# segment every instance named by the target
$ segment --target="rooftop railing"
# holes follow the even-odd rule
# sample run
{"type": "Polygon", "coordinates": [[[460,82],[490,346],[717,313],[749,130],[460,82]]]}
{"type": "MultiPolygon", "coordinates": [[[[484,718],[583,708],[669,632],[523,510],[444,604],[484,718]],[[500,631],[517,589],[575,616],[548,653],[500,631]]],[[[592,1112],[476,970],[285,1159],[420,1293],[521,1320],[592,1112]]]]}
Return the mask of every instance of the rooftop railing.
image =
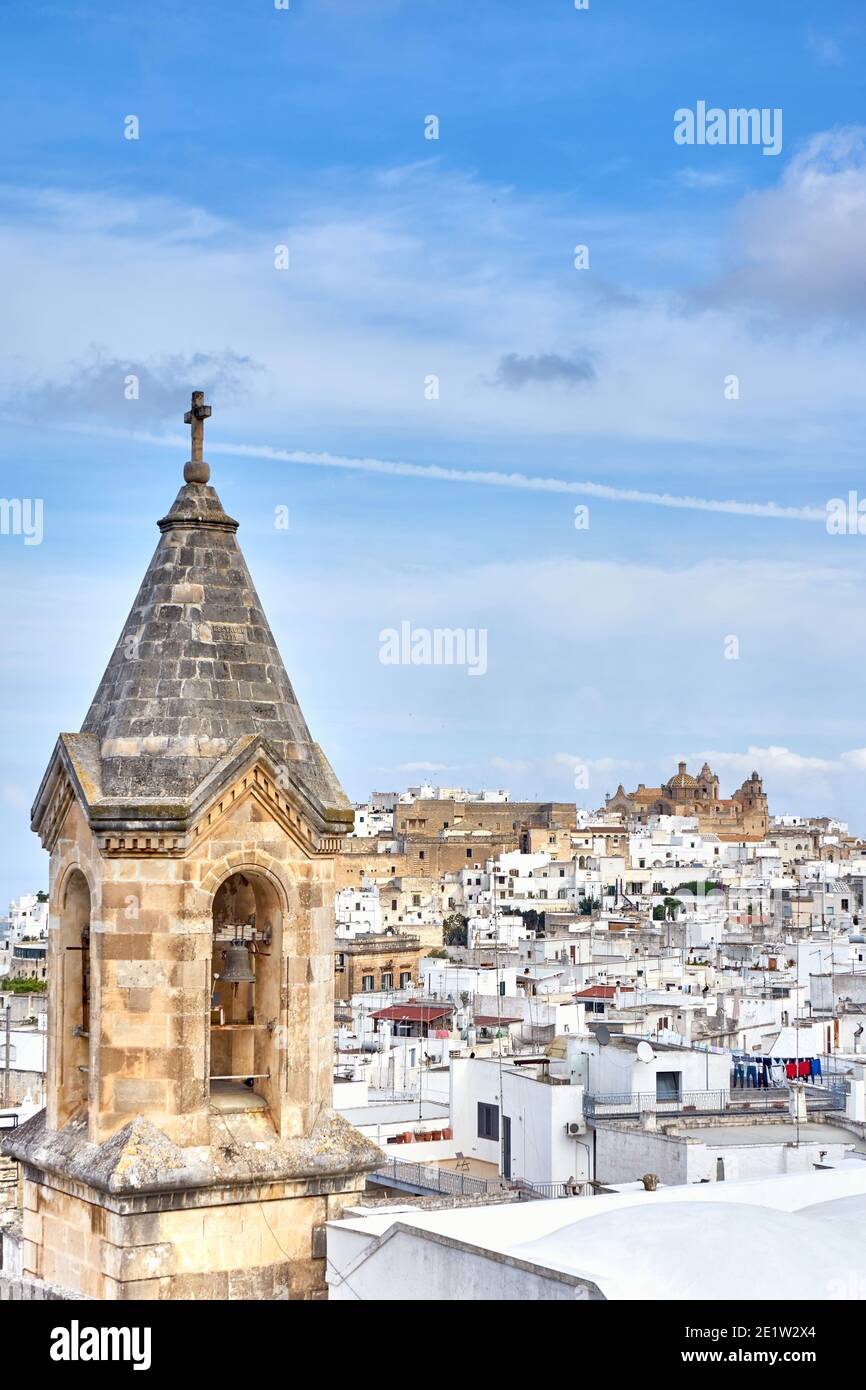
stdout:
{"type": "Polygon", "coordinates": [[[412,1190],[424,1195],[432,1194],[485,1196],[504,1191],[504,1184],[497,1180],[488,1180],[463,1172],[393,1159],[386,1162],[369,1177],[373,1180],[384,1185],[390,1184],[412,1190]]]}
{"type": "Polygon", "coordinates": [[[553,1199],[593,1195],[594,1189],[591,1181],[577,1180],[570,1182],[531,1182],[521,1179],[512,1184],[517,1188],[519,1197],[523,1199],[553,1199]]]}
{"type": "MultiPolygon", "coordinates": [[[[771,1113],[788,1113],[789,1093],[787,1088],[738,1087],[733,1089],[687,1091],[677,1098],[659,1098],[655,1093],[611,1094],[597,1094],[584,1096],[584,1114],[589,1121],[620,1118],[638,1118],[646,1114],[674,1117],[728,1114],[771,1113]]],[[[845,1088],[843,1082],[830,1079],[825,1085],[806,1085],[806,1108],[811,1111],[845,1109],[845,1088]]]]}

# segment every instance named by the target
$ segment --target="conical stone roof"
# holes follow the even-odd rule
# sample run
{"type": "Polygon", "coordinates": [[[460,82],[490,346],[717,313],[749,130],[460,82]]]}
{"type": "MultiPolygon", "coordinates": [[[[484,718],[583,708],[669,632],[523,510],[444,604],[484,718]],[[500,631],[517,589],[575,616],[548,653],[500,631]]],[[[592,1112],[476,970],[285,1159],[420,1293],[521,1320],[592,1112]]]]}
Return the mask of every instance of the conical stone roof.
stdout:
{"type": "Polygon", "coordinates": [[[259,733],[288,769],[323,806],[349,806],[343,791],[309,732],[236,538],[238,523],[226,514],[215,490],[206,482],[210,472],[200,460],[194,469],[188,463],[185,475],[203,479],[184,483],[168,515],[159,522],[160,540],[81,730],[98,737],[103,797],[186,799],[239,740],[259,733]]]}

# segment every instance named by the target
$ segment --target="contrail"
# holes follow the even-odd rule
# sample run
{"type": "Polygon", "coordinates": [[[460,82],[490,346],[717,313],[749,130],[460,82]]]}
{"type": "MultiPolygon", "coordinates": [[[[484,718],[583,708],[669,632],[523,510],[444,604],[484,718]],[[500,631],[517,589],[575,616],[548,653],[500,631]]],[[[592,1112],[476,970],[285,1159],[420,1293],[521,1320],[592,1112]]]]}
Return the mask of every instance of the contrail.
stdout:
{"type": "MultiPolygon", "coordinates": [[[[595,482],[539,477],[516,472],[470,470],[434,465],[424,465],[366,457],[355,457],[278,448],[265,445],[217,443],[209,439],[205,447],[207,454],[257,458],[300,465],[519,490],[592,497],[602,500],[758,518],[826,523],[827,512],[824,508],[787,506],[772,502],[746,502],[733,499],[710,499],[616,487],[595,482]]],[[[162,447],[185,448],[189,442],[185,436],[122,431],[100,427],[74,427],[81,432],[117,436],[162,447]]]]}

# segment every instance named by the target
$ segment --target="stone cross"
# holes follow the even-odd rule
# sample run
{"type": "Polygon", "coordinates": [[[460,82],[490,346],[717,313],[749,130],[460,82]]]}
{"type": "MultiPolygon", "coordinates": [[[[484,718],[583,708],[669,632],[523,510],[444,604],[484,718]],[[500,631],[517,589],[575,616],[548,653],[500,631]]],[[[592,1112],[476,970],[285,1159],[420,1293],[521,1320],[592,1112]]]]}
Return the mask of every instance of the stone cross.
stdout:
{"type": "Polygon", "coordinates": [[[204,391],[193,391],[191,397],[191,409],[184,414],[184,422],[191,426],[191,457],[184,470],[184,477],[187,482],[205,483],[209,480],[210,472],[209,467],[202,459],[204,429],[204,421],[212,415],[212,408],[204,403],[204,391]]]}

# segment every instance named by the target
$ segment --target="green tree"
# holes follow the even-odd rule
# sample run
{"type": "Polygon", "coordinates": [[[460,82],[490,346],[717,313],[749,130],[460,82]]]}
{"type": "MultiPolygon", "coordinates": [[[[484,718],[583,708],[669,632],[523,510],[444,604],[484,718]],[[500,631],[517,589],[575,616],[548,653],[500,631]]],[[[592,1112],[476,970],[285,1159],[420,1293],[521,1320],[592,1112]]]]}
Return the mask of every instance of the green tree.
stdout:
{"type": "Polygon", "coordinates": [[[678,893],[682,892],[693,897],[703,897],[711,893],[720,891],[720,887],[719,883],[709,880],[700,881],[698,880],[681,883],[673,892],[678,893]]]}
{"type": "Polygon", "coordinates": [[[0,981],[0,989],[16,994],[45,993],[47,989],[47,982],[29,978],[12,978],[8,977],[0,981]]]}
{"type": "Polygon", "coordinates": [[[456,912],[446,917],[443,922],[443,940],[446,946],[468,946],[467,918],[463,914],[456,912]]]}

